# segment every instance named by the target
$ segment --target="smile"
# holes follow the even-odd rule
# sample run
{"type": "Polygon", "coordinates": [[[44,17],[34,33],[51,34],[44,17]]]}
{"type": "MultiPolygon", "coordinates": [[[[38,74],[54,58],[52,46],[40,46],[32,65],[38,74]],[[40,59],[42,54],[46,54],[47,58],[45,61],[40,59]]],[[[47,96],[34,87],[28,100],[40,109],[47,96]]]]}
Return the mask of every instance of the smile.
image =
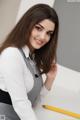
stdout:
{"type": "Polygon", "coordinates": [[[43,45],[44,42],[40,40],[38,40],[36,38],[36,43],[39,45],[43,45]]]}

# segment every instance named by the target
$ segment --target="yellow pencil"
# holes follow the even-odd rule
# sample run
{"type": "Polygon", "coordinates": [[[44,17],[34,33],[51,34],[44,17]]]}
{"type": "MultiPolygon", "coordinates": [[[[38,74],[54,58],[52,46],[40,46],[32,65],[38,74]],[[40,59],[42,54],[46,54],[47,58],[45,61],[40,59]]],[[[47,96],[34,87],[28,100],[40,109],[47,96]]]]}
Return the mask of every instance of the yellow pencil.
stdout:
{"type": "Polygon", "coordinates": [[[65,110],[61,108],[56,107],[47,105],[41,105],[46,109],[60,113],[73,117],[78,118],[80,118],[80,114],[75,113],[67,110],[65,110]]]}

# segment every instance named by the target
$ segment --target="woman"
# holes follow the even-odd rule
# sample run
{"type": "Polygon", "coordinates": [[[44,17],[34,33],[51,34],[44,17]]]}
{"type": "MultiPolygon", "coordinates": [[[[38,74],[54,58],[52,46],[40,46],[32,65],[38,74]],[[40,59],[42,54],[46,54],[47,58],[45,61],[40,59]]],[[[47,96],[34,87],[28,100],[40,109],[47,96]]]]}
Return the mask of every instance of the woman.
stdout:
{"type": "Polygon", "coordinates": [[[25,120],[35,120],[37,119],[32,108],[32,107],[39,96],[42,97],[46,95],[50,90],[53,82],[56,76],[57,71],[56,58],[56,52],[58,36],[58,31],[59,27],[58,17],[54,9],[49,6],[45,4],[38,4],[33,6],[23,15],[23,16],[10,33],[3,44],[2,45],[0,49],[0,114],[9,119],[10,120],[20,120],[18,119],[25,120]],[[46,79],[44,83],[42,79],[42,74],[46,74],[46,79]]]}

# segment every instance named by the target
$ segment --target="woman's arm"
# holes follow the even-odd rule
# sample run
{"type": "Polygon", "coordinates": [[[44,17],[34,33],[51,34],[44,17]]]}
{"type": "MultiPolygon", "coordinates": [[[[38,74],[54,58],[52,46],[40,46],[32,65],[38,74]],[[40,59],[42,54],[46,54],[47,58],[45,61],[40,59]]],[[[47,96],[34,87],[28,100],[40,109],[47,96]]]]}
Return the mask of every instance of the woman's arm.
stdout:
{"type": "Polygon", "coordinates": [[[43,86],[40,93],[39,99],[41,99],[41,100],[48,94],[49,94],[50,91],[54,82],[57,72],[57,63],[53,68],[53,64],[51,67],[50,71],[45,75],[43,75],[43,79],[45,79],[44,82],[43,86]]]}
{"type": "Polygon", "coordinates": [[[49,90],[51,90],[52,85],[55,79],[57,72],[57,64],[53,65],[51,65],[51,69],[50,70],[46,75],[47,76],[46,79],[45,84],[44,82],[45,87],[49,90]]]}
{"type": "Polygon", "coordinates": [[[21,120],[37,120],[37,119],[31,105],[31,102],[28,100],[26,88],[23,75],[24,68],[23,67],[23,63],[20,55],[21,55],[17,48],[14,48],[10,47],[6,49],[2,52],[2,53],[0,57],[1,66],[3,77],[4,75],[4,80],[6,88],[10,95],[12,102],[13,107],[15,111],[21,120]]]}

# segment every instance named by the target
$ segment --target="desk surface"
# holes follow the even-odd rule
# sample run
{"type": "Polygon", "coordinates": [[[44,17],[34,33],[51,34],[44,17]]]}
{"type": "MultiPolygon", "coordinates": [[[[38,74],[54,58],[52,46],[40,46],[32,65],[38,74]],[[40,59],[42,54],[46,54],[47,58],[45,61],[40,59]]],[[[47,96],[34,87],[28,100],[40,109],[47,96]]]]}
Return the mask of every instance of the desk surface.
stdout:
{"type": "Polygon", "coordinates": [[[72,112],[75,112],[80,114],[80,102],[79,101],[80,101],[80,94],[79,93],[80,93],[80,90],[79,89],[80,89],[80,87],[79,87],[80,85],[79,82],[80,82],[80,74],[74,71],[68,69],[61,66],[59,66],[59,71],[58,72],[57,78],[56,77],[55,84],[53,85],[52,90],[50,91],[50,94],[47,95],[44,99],[41,100],[35,107],[34,109],[37,116],[38,120],[77,120],[75,118],[71,117],[70,116],[64,115],[63,114],[55,112],[45,109],[42,107],[43,104],[53,105],[52,106],[60,107],[60,108],[66,109],[66,110],[72,111],[72,112]],[[61,84],[60,81],[63,81],[64,82],[62,86],[61,84]],[[65,86],[65,81],[67,80],[67,82],[66,81],[67,85],[65,86]],[[79,88],[76,88],[78,83],[79,84],[78,86],[79,88]],[[70,87],[72,87],[72,89],[69,89],[70,87]],[[58,83],[58,80],[59,80],[59,83],[58,83]],[[75,81],[76,81],[76,84],[75,84],[75,81]],[[61,77],[63,75],[63,77],[61,77]],[[71,84],[71,82],[73,83],[71,84]],[[75,87],[74,84],[75,84],[75,87]],[[73,74],[73,73],[75,73],[73,74]],[[77,79],[75,80],[75,79],[77,79]],[[67,86],[68,85],[68,87],[67,86]],[[67,79],[66,78],[67,78],[67,79]],[[60,83],[60,84],[59,83],[60,83]],[[70,83],[70,84],[69,84],[70,83]],[[64,85],[64,86],[63,86],[64,85]],[[73,85],[73,86],[72,85],[73,85]],[[73,88],[74,88],[74,89],[73,88]]]}

